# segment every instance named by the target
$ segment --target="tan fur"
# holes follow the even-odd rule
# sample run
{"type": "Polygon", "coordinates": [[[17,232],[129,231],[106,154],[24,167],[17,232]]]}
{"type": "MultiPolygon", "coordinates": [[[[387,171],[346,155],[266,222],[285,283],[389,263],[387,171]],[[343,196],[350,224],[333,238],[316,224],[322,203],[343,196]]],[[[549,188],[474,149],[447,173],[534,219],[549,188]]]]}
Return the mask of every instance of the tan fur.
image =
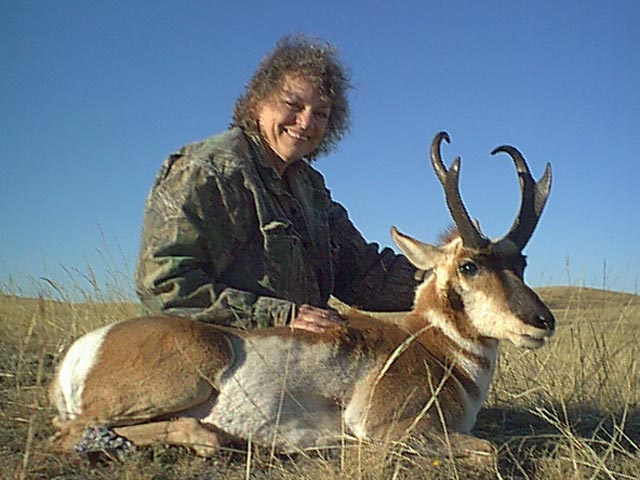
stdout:
{"type": "Polygon", "coordinates": [[[200,404],[213,395],[218,374],[233,359],[233,353],[225,337],[216,329],[212,329],[203,324],[182,319],[172,319],[160,317],[138,318],[115,326],[101,350],[95,367],[86,379],[83,415],[101,422],[107,418],[112,425],[125,425],[185,410],[200,404]],[[123,370],[129,374],[122,375],[123,370]]]}

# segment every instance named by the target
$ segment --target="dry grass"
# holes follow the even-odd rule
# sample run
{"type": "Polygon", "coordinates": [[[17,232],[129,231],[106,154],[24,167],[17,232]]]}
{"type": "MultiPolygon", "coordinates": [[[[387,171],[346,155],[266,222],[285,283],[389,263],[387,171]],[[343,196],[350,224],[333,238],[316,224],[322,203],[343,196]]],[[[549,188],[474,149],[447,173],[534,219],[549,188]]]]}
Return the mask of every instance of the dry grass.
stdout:
{"type": "Polygon", "coordinates": [[[197,458],[184,449],[159,447],[142,449],[123,461],[90,462],[79,458],[55,455],[47,449],[46,438],[54,432],[49,422],[52,414],[46,399],[46,389],[56,363],[71,341],[94,327],[137,314],[138,306],[127,303],[106,303],[89,301],[78,303],[0,295],[0,470],[6,478],[25,479],[271,479],[403,479],[506,478],[543,479],[640,479],[640,296],[569,287],[539,289],[558,318],[558,332],[546,348],[524,352],[507,347],[503,351],[495,381],[475,430],[477,436],[490,440],[499,447],[499,463],[493,472],[469,472],[453,464],[387,446],[355,446],[341,450],[289,457],[273,455],[268,449],[251,448],[240,451],[227,451],[210,460],[197,458]]]}

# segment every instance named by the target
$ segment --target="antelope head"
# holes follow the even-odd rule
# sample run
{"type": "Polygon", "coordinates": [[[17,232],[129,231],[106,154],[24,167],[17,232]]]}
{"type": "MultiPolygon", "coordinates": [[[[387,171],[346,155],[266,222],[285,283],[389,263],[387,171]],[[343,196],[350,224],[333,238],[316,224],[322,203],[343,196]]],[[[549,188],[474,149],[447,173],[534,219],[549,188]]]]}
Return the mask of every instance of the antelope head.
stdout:
{"type": "Polygon", "coordinates": [[[453,321],[458,335],[468,338],[509,340],[519,347],[532,348],[540,347],[555,329],[555,317],[533,290],[524,283],[525,257],[522,252],[533,233],[548,197],[551,184],[551,168],[548,163],[541,179],[537,182],[533,179],[526,161],[516,148],[509,146],[497,147],[492,153],[506,152],[513,161],[519,178],[521,198],[520,209],[509,232],[500,239],[492,240],[486,237],[471,219],[459,193],[460,157],[455,158],[450,168],[446,168],[441,157],[440,148],[442,141],[450,142],[449,135],[443,131],[434,137],[431,146],[431,163],[444,191],[447,204],[458,234],[441,246],[426,244],[401,233],[392,226],[392,238],[413,265],[431,273],[417,291],[413,312],[433,319],[444,313],[449,324],[453,321]]]}

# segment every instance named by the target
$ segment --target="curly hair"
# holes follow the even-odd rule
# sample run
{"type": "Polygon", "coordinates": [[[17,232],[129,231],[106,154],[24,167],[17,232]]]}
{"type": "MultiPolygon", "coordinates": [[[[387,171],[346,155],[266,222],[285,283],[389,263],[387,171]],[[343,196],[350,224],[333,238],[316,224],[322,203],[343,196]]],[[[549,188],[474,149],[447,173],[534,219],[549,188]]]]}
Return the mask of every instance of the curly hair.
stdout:
{"type": "Polygon", "coordinates": [[[307,160],[312,161],[317,157],[332,151],[350,128],[350,111],[347,93],[352,87],[349,74],[338,58],[336,48],[326,42],[302,35],[286,36],[279,40],[273,50],[262,60],[252,78],[246,86],[243,94],[237,99],[234,109],[232,126],[239,126],[249,134],[260,134],[254,112],[256,106],[282,87],[286,74],[300,75],[313,84],[319,91],[321,96],[330,101],[331,109],[326,131],[323,139],[317,148],[307,156],[307,160]]]}

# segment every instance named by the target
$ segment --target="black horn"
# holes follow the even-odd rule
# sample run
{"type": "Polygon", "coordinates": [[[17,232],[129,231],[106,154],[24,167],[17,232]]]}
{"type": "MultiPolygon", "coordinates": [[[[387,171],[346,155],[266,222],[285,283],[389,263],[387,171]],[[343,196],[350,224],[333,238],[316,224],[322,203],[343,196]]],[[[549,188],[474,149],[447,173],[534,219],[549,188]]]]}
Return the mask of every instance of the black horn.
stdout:
{"type": "Polygon", "coordinates": [[[441,158],[440,147],[443,140],[450,144],[450,136],[445,132],[441,132],[436,134],[431,144],[430,153],[432,166],[438,178],[444,189],[446,201],[453,220],[460,234],[464,245],[469,248],[480,249],[487,247],[490,242],[478,229],[471,219],[465,207],[459,192],[459,173],[461,160],[459,156],[455,158],[449,170],[448,171],[441,158]]]}
{"type": "Polygon", "coordinates": [[[504,145],[493,150],[492,154],[503,152],[508,154],[512,159],[516,169],[520,184],[521,200],[519,211],[508,234],[499,241],[510,240],[521,252],[530,239],[536,227],[549,195],[551,186],[551,165],[547,163],[544,173],[539,182],[535,181],[523,156],[515,147],[504,145]]]}

